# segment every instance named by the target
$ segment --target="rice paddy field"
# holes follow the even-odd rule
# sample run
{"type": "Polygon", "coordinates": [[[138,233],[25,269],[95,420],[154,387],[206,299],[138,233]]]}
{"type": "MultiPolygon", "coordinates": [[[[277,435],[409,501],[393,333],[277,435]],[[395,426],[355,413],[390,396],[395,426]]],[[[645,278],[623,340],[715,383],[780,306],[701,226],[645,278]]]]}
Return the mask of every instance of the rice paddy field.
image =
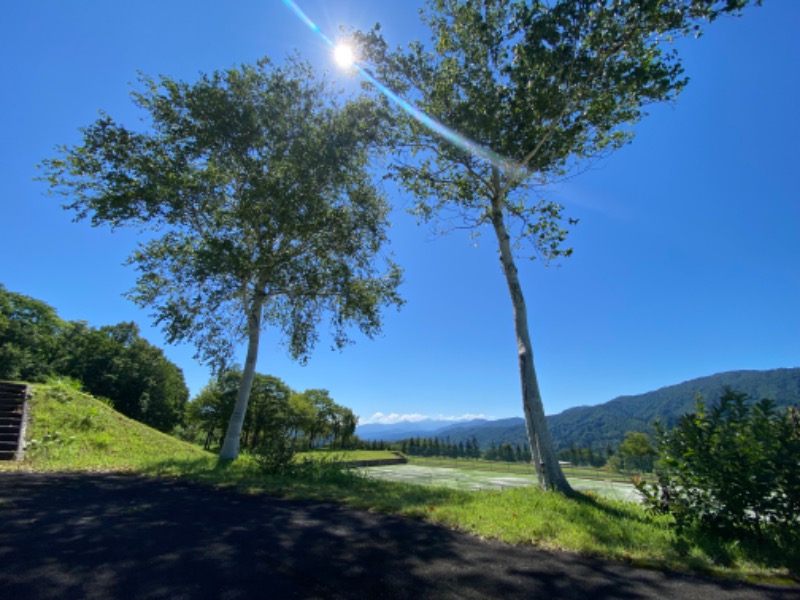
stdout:
{"type": "MultiPolygon", "coordinates": [[[[364,474],[372,478],[430,486],[435,486],[466,490],[509,489],[513,488],[532,487],[537,485],[536,475],[532,472],[527,474],[498,470],[423,465],[419,464],[402,464],[397,465],[363,468],[364,474]]],[[[584,492],[588,492],[611,499],[639,502],[639,494],[631,484],[618,481],[572,477],[567,472],[568,480],[575,489],[584,492]]]]}

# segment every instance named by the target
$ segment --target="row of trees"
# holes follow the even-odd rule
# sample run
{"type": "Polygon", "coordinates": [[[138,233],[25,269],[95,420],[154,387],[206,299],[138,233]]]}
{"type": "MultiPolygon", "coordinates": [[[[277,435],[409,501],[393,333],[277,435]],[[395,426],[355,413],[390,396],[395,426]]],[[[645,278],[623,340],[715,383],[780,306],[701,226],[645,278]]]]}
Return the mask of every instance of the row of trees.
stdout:
{"type": "Polygon", "coordinates": [[[557,453],[559,460],[571,463],[573,465],[580,466],[601,467],[605,465],[607,461],[614,453],[612,448],[608,448],[605,453],[596,451],[591,448],[582,448],[572,445],[569,449],[563,450],[557,453]]]}
{"type": "Polygon", "coordinates": [[[456,443],[452,442],[447,438],[443,440],[438,438],[423,438],[418,437],[400,441],[400,450],[404,453],[413,456],[431,456],[457,458],[481,458],[481,451],[477,440],[473,437],[467,440],[456,443]]]}
{"type": "Polygon", "coordinates": [[[527,445],[506,443],[498,444],[492,443],[489,448],[482,450],[478,441],[474,435],[466,440],[454,442],[449,439],[414,437],[397,442],[375,441],[355,441],[359,448],[368,449],[382,449],[397,450],[412,456],[437,457],[469,459],[478,459],[511,462],[531,462],[531,454],[527,445]]]}
{"type": "MultiPolygon", "coordinates": [[[[261,451],[264,445],[282,437],[290,440],[292,447],[298,450],[311,449],[323,443],[332,448],[349,448],[355,440],[354,434],[358,419],[352,410],[336,403],[325,389],[311,389],[298,393],[277,377],[256,373],[252,384],[249,409],[243,423],[240,443],[242,448],[255,452],[261,451]]],[[[219,448],[223,443],[228,423],[234,410],[238,391],[243,374],[239,368],[226,371],[205,387],[188,406],[185,428],[181,430],[182,437],[203,444],[206,449],[219,448]]]]}
{"type": "MultiPolygon", "coordinates": [[[[531,462],[530,448],[526,444],[494,443],[482,450],[474,435],[465,441],[454,442],[447,438],[411,438],[397,443],[373,442],[376,447],[397,449],[411,456],[423,456],[457,458],[479,459],[512,462],[531,462]]],[[[573,446],[558,453],[558,459],[578,466],[605,467],[618,472],[629,472],[648,473],[653,471],[657,453],[648,434],[637,432],[628,432],[624,441],[616,451],[610,447],[604,452],[597,452],[590,448],[580,448],[573,446]]]]}
{"type": "Polygon", "coordinates": [[[189,394],[181,369],[164,356],[163,351],[142,338],[136,323],[128,322],[95,328],[82,321],[65,321],[60,318],[54,308],[39,300],[8,290],[0,283],[0,379],[40,382],[54,376],[69,377],[80,381],[86,391],[111,401],[115,409],[130,417],[163,431],[169,432],[182,421],[189,394]]]}

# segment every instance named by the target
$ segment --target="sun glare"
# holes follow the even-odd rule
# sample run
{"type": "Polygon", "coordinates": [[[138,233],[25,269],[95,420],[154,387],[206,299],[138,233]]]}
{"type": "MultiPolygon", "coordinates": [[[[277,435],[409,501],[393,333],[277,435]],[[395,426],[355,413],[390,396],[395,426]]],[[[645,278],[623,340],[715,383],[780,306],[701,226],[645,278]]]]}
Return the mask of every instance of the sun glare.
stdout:
{"type": "Polygon", "coordinates": [[[334,49],[334,58],[338,65],[343,68],[349,68],[354,64],[355,60],[354,54],[352,49],[349,45],[343,44],[337,44],[334,49]]]}
{"type": "Polygon", "coordinates": [[[406,113],[417,120],[429,129],[435,132],[454,145],[467,151],[476,156],[488,161],[501,169],[516,173],[525,174],[526,170],[524,166],[519,166],[488,148],[472,141],[456,131],[437,121],[420,110],[399,96],[374,77],[369,71],[356,63],[356,58],[353,48],[345,43],[336,44],[320,30],[318,26],[307,16],[293,0],[283,0],[284,3],[317,35],[333,50],[333,57],[340,68],[347,69],[352,68],[406,113]]]}

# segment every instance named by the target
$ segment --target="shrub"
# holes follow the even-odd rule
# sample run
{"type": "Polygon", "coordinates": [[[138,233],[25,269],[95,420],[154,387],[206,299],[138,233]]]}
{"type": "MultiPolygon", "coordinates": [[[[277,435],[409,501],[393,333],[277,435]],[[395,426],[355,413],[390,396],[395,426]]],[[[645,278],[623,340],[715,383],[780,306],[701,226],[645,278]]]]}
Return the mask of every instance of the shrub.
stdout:
{"type": "Polygon", "coordinates": [[[775,539],[790,545],[800,540],[800,428],[797,410],[778,412],[768,399],[749,405],[746,395],[727,389],[716,404],[707,409],[702,399],[698,396],[696,412],[682,416],[677,427],[669,432],[656,423],[656,440],[659,459],[656,465],[657,484],[638,483],[637,487],[651,507],[658,511],[672,513],[679,528],[690,526],[718,533],[727,538],[775,539]]]}
{"type": "Polygon", "coordinates": [[[294,464],[294,460],[297,450],[293,440],[286,431],[280,428],[274,428],[266,431],[253,454],[255,459],[264,472],[271,475],[280,475],[287,474],[294,464]]]}

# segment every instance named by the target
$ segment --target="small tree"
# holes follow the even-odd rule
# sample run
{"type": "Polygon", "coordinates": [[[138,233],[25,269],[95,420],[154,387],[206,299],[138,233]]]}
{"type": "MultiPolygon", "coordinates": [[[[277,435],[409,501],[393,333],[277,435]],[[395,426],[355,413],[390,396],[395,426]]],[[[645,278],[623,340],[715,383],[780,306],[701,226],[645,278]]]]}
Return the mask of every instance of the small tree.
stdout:
{"type": "Polygon", "coordinates": [[[307,64],[293,58],[280,68],[265,59],[253,65],[205,75],[192,85],[171,79],[142,77],[143,90],[133,94],[134,101],[148,116],[153,126],[145,133],[127,129],[105,114],[84,130],[82,145],[60,148],[60,157],[42,162],[46,180],[80,219],[90,217],[93,225],[136,226],[152,231],[128,260],[140,273],[130,297],[138,304],[153,309],[156,322],[162,326],[169,342],[192,341],[199,357],[217,372],[230,363],[236,343],[247,340],[247,352],[237,398],[220,454],[223,459],[236,459],[255,371],[261,332],[267,325],[282,333],[292,357],[304,361],[317,340],[317,327],[323,315],[329,314],[337,348],[347,343],[349,326],[355,326],[370,337],[381,329],[380,308],[387,304],[398,304],[399,269],[380,255],[386,238],[388,206],[371,181],[369,167],[372,151],[381,146],[384,127],[374,104],[363,97],[340,103],[330,84],[317,78],[307,64]]]}
{"type": "Polygon", "coordinates": [[[667,431],[657,424],[656,442],[659,459],[656,465],[657,483],[637,486],[655,510],[673,514],[679,526],[695,525],[730,536],[742,535],[763,538],[768,532],[788,541],[800,542],[800,424],[796,409],[778,413],[770,400],[764,400],[752,405],[747,402],[747,396],[727,389],[716,404],[707,409],[701,397],[697,399],[696,412],[682,416],[676,429],[667,431]]]}
{"type": "MultiPolygon", "coordinates": [[[[656,455],[656,452],[651,443],[650,438],[646,433],[636,432],[628,432],[619,448],[617,455],[621,470],[639,472],[652,472],[656,455]]],[[[608,462],[612,462],[610,458],[608,462]]]]}

